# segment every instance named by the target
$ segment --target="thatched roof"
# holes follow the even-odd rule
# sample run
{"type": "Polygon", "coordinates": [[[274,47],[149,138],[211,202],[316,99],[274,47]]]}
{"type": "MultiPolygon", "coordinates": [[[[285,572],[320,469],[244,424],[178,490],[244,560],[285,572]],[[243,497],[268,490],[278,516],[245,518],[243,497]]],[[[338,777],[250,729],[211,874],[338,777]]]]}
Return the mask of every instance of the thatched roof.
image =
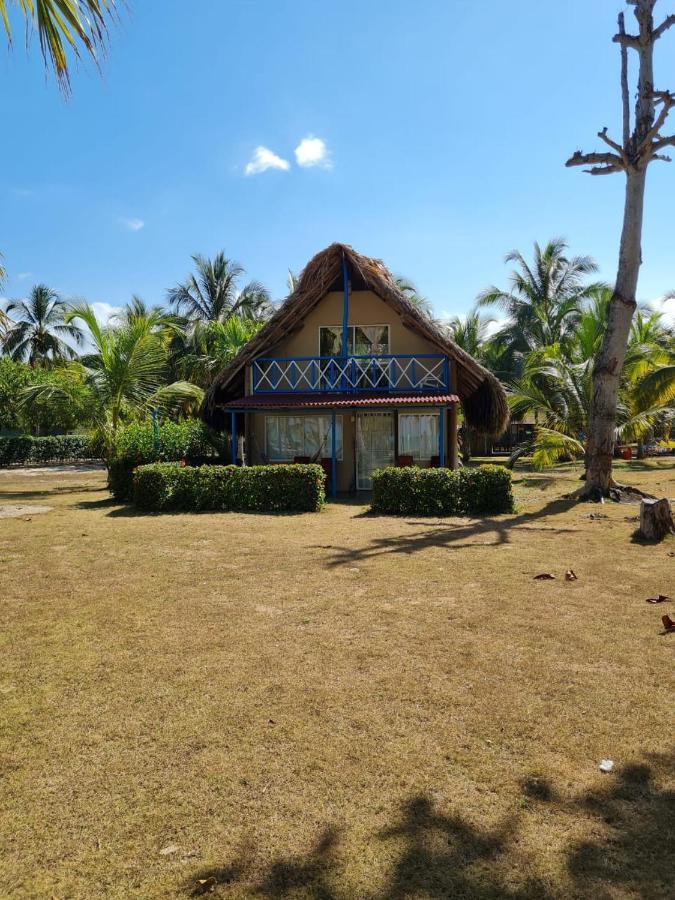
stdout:
{"type": "Polygon", "coordinates": [[[481,433],[498,435],[503,431],[508,421],[509,415],[505,391],[497,379],[451,340],[398,289],[391,274],[382,261],[363,256],[347,245],[335,243],[315,255],[307,264],[300,277],[298,286],[261,330],[246,344],[231,363],[217,376],[206,394],[202,410],[203,419],[218,427],[221,423],[219,408],[229,400],[244,395],[244,368],[257,357],[267,354],[288,335],[300,328],[305,317],[329,292],[342,290],[342,260],[346,258],[353,290],[371,290],[399,315],[404,325],[421,336],[456,363],[457,383],[453,386],[460,398],[467,422],[481,433]]]}

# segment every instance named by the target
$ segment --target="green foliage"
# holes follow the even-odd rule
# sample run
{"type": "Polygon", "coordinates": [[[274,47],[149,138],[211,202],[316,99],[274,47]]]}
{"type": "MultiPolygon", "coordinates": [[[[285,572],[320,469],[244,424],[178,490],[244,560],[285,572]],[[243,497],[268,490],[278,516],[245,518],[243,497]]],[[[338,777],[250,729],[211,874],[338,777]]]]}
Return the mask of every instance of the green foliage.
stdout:
{"type": "Polygon", "coordinates": [[[234,510],[264,512],[318,511],[325,501],[323,469],[317,465],[286,465],[243,467],[206,465],[198,467],[183,466],[173,463],[158,463],[141,466],[135,470],[133,477],[133,502],[140,509],[152,511],[175,510],[197,511],[202,510],[234,510]]]}
{"type": "Polygon", "coordinates": [[[100,458],[101,448],[87,435],[68,435],[37,437],[23,435],[16,437],[0,438],[0,466],[7,466],[13,464],[21,464],[54,462],[76,460],[95,459],[100,458]]]}
{"type": "Polygon", "coordinates": [[[87,427],[93,419],[93,399],[86,384],[82,367],[76,364],[51,368],[35,368],[7,357],[0,357],[0,429],[29,433],[68,432],[87,427]],[[30,388],[39,386],[35,396],[27,403],[25,394],[30,388]]]}
{"type": "Polygon", "coordinates": [[[224,450],[215,434],[199,420],[187,420],[180,422],[162,422],[159,426],[159,450],[155,445],[155,437],[152,420],[121,427],[117,432],[108,465],[108,486],[115,498],[121,500],[131,500],[133,469],[140,465],[164,461],[178,461],[182,459],[196,462],[208,458],[218,457],[224,450]]]}
{"type": "Polygon", "coordinates": [[[458,515],[477,515],[507,513],[513,510],[511,473],[502,466],[484,466],[454,472],[447,469],[424,469],[416,467],[395,468],[391,467],[375,471],[372,476],[373,489],[371,507],[373,511],[390,514],[447,516],[458,515]]]}

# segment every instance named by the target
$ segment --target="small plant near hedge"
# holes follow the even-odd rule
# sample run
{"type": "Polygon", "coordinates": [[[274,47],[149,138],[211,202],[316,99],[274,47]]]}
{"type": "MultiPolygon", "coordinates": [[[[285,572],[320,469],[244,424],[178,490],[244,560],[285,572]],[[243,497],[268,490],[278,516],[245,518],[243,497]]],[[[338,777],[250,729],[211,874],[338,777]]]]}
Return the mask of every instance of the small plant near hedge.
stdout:
{"type": "Polygon", "coordinates": [[[94,441],[87,434],[82,435],[64,435],[35,437],[28,435],[22,435],[14,437],[0,438],[0,467],[4,466],[37,463],[60,462],[64,461],[94,459],[101,458],[102,452],[101,446],[94,441]]]}
{"type": "Polygon", "coordinates": [[[183,466],[177,463],[157,463],[138,467],[133,474],[133,501],[137,508],[148,511],[182,510],[186,511],[217,510],[275,512],[318,511],[325,501],[323,467],[314,464],[272,465],[246,467],[210,465],[197,467],[183,466]]]}
{"type": "Polygon", "coordinates": [[[462,469],[457,472],[443,468],[427,469],[413,467],[380,469],[372,474],[373,485],[371,507],[373,511],[390,514],[447,516],[497,514],[513,511],[514,504],[512,490],[511,473],[503,467],[490,465],[477,468],[462,469]]]}
{"type": "Polygon", "coordinates": [[[186,420],[181,422],[163,422],[159,427],[159,447],[156,446],[156,437],[151,421],[129,425],[119,430],[116,436],[112,454],[108,460],[108,486],[115,499],[125,501],[132,500],[133,484],[133,471],[137,466],[164,461],[178,461],[182,459],[194,463],[217,459],[223,448],[219,445],[217,436],[199,420],[186,420]]]}

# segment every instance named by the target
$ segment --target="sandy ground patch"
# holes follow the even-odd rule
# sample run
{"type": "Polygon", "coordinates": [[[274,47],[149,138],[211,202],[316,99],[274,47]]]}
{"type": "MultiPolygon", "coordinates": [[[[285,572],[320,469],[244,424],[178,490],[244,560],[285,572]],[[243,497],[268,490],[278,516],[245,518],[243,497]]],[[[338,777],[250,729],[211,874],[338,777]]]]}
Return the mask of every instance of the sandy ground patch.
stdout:
{"type": "Polygon", "coordinates": [[[53,507],[49,506],[0,504],[0,519],[5,518],[16,518],[28,515],[36,515],[49,512],[53,507]]]}

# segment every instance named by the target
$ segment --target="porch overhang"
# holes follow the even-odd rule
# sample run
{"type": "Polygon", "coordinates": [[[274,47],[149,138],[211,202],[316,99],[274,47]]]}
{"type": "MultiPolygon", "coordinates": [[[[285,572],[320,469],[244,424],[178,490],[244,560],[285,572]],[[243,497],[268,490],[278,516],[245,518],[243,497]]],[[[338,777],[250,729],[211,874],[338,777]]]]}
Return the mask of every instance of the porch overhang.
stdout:
{"type": "Polygon", "coordinates": [[[231,411],[242,411],[304,409],[376,408],[427,407],[451,406],[459,402],[459,397],[455,394],[393,394],[388,392],[363,395],[331,393],[327,395],[307,394],[278,394],[245,396],[223,404],[222,408],[231,411]]]}

